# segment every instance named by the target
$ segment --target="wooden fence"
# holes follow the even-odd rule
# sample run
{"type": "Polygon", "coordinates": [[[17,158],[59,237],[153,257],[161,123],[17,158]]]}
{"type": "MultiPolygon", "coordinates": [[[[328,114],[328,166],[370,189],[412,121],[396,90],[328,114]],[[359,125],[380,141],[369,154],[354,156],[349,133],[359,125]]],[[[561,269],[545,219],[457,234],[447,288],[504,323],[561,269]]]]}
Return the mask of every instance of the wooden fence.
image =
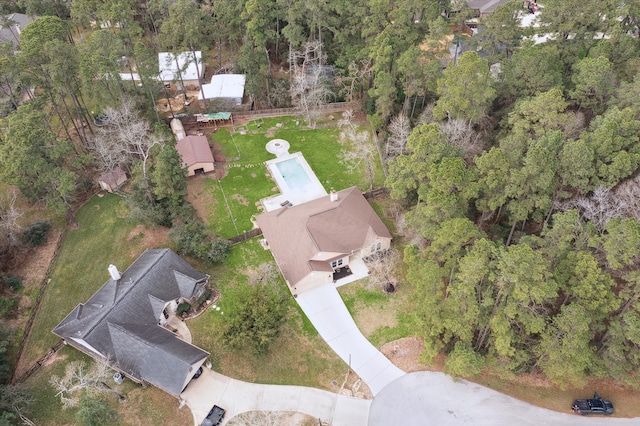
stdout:
{"type": "Polygon", "coordinates": [[[249,231],[231,238],[228,240],[233,244],[237,244],[257,236],[262,235],[262,232],[260,228],[255,228],[249,231]]]}
{"type": "Polygon", "coordinates": [[[36,371],[44,365],[50,357],[52,357],[59,349],[63,347],[65,343],[63,339],[60,339],[46,354],[39,359],[26,371],[18,377],[12,377],[11,384],[15,384],[22,383],[36,371]]]}
{"type": "Polygon", "coordinates": [[[62,243],[66,234],[66,229],[64,229],[59,236],[54,253],[41,283],[39,292],[34,305],[31,311],[30,316],[25,326],[23,336],[16,354],[15,361],[12,371],[11,384],[15,383],[15,378],[17,367],[22,355],[37,313],[39,308],[47,286],[49,282],[49,277],[56,259],[57,259],[62,243]]]}
{"type": "Polygon", "coordinates": [[[365,193],[363,193],[363,196],[368,200],[383,195],[388,195],[389,192],[387,188],[382,187],[380,188],[376,188],[369,191],[365,193]]]}

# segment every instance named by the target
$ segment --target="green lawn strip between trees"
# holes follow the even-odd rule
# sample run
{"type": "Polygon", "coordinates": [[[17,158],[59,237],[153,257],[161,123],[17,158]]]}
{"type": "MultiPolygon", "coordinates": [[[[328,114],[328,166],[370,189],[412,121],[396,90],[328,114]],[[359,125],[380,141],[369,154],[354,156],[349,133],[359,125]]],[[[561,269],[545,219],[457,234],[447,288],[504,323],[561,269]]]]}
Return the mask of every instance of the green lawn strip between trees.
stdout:
{"type": "Polygon", "coordinates": [[[78,228],[68,230],[43,298],[28,341],[23,352],[23,365],[30,365],[43,355],[59,340],[51,331],[78,303],[85,301],[110,278],[106,269],[112,263],[123,269],[131,263],[143,250],[132,250],[127,241],[127,236],[137,223],[125,219],[128,213],[124,199],[114,195],[107,195],[101,198],[96,196],[77,212],[78,228]]]}

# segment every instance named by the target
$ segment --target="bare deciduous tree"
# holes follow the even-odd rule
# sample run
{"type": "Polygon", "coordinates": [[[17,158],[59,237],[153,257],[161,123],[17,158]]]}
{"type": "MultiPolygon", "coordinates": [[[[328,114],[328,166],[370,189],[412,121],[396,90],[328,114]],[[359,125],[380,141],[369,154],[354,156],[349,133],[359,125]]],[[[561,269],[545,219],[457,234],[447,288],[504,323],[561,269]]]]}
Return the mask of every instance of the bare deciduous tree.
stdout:
{"type": "Polygon", "coordinates": [[[269,262],[261,264],[256,268],[249,268],[246,272],[248,278],[248,282],[251,284],[269,283],[273,282],[278,278],[279,272],[275,263],[273,262],[269,262]]]}
{"type": "Polygon", "coordinates": [[[625,200],[619,198],[614,191],[603,187],[598,187],[591,196],[579,196],[558,204],[558,210],[564,210],[577,209],[584,218],[593,223],[602,233],[608,221],[616,217],[625,216],[628,214],[628,206],[625,200]]]}
{"type": "Polygon", "coordinates": [[[23,212],[16,207],[17,194],[18,194],[17,190],[13,190],[12,192],[7,192],[5,196],[0,198],[0,230],[3,236],[11,245],[15,247],[19,246],[22,227],[19,223],[19,219],[23,216],[23,212]]]}
{"type": "Polygon", "coordinates": [[[640,221],[640,175],[633,178],[626,180],[617,186],[614,191],[614,196],[618,203],[624,206],[625,216],[632,217],[639,221],[640,221]]]}
{"type": "Polygon", "coordinates": [[[449,118],[449,119],[440,123],[440,130],[447,135],[448,141],[451,145],[458,147],[464,151],[465,155],[465,159],[470,160],[479,155],[485,150],[484,140],[482,138],[480,133],[476,132],[470,122],[462,119],[455,119],[449,118]]]}
{"type": "Polygon", "coordinates": [[[411,124],[409,119],[406,114],[401,113],[392,118],[387,128],[389,135],[386,144],[386,151],[385,153],[388,159],[391,159],[406,153],[406,144],[411,131],[411,124]]]}
{"type": "Polygon", "coordinates": [[[340,137],[341,141],[350,144],[349,148],[344,151],[342,163],[351,171],[359,169],[363,161],[365,162],[370,180],[370,189],[372,189],[374,184],[373,169],[373,161],[377,151],[377,148],[368,131],[362,130],[358,131],[358,127],[353,121],[354,115],[352,110],[348,110],[342,113],[342,119],[338,121],[338,125],[341,130],[340,137]]]}
{"type": "Polygon", "coordinates": [[[347,76],[336,76],[336,84],[340,87],[339,94],[345,97],[350,102],[354,100],[354,90],[359,89],[361,97],[368,85],[368,81],[371,77],[372,73],[372,63],[371,59],[364,59],[356,63],[355,61],[349,64],[347,76]]]}
{"type": "Polygon", "coordinates": [[[429,103],[425,108],[420,114],[417,121],[416,125],[426,124],[438,122],[439,120],[434,116],[433,111],[434,106],[435,108],[435,103],[429,103]]]}
{"type": "Polygon", "coordinates": [[[328,78],[325,68],[326,60],[326,56],[322,51],[323,46],[321,42],[317,41],[306,42],[301,51],[295,51],[290,54],[290,58],[292,78],[290,88],[292,101],[303,113],[310,127],[315,127],[316,122],[319,114],[319,107],[331,101],[335,96],[332,87],[332,83],[328,78]]]}
{"type": "Polygon", "coordinates": [[[381,289],[388,292],[394,291],[397,286],[397,280],[395,276],[396,268],[401,259],[400,253],[394,248],[384,251],[379,251],[370,256],[367,257],[367,266],[370,272],[368,286],[372,289],[381,289]]]}
{"type": "Polygon", "coordinates": [[[110,170],[117,165],[123,166],[130,171],[133,163],[137,160],[141,161],[143,178],[148,192],[149,199],[151,199],[150,180],[148,169],[151,150],[155,145],[166,141],[151,131],[150,125],[133,107],[130,101],[125,100],[118,109],[107,107],[104,113],[108,125],[99,128],[93,141],[93,146],[92,150],[96,156],[103,170],[110,170]]]}
{"type": "Polygon", "coordinates": [[[80,390],[90,394],[111,393],[116,395],[121,402],[125,400],[125,397],[107,385],[106,381],[111,370],[107,364],[98,362],[93,362],[89,368],[84,361],[73,361],[66,366],[64,376],[60,377],[55,375],[50,378],[50,383],[57,391],[56,396],[60,398],[63,409],[76,406],[80,400],[80,390]]]}

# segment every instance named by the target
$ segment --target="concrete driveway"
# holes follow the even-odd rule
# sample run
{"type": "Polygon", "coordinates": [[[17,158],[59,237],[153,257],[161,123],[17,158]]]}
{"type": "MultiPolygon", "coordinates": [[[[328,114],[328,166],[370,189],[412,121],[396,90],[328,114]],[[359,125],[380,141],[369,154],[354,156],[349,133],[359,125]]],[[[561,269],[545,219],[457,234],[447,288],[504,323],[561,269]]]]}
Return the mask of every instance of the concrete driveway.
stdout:
{"type": "Polygon", "coordinates": [[[386,426],[391,425],[414,426],[448,425],[501,426],[541,426],[545,425],[562,426],[572,426],[576,425],[597,426],[640,425],[640,419],[618,419],[598,416],[584,417],[570,413],[570,407],[566,407],[567,413],[561,413],[541,408],[508,396],[480,385],[462,380],[456,381],[443,373],[431,372],[417,372],[406,375],[390,384],[374,398],[369,415],[368,426],[386,426]]]}
{"type": "Polygon", "coordinates": [[[372,401],[345,396],[313,388],[297,386],[287,386],[256,384],[244,382],[230,378],[203,367],[203,373],[197,380],[192,380],[181,395],[181,399],[185,401],[193,413],[195,425],[200,425],[214,404],[226,409],[224,424],[236,415],[249,411],[281,411],[302,412],[329,423],[333,426],[367,426],[369,412],[372,401]]]}
{"type": "Polygon", "coordinates": [[[397,367],[367,340],[357,327],[335,287],[329,283],[297,295],[296,300],[321,336],[341,359],[347,363],[369,387],[374,396],[390,383],[406,374],[397,367]]]}

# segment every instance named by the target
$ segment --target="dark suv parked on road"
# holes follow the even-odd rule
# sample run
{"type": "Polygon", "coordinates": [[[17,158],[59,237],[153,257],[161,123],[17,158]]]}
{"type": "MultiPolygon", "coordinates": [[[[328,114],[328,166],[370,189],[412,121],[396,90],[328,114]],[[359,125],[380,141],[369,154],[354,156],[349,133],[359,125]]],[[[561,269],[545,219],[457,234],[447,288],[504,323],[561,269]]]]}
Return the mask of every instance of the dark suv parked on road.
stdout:
{"type": "Polygon", "coordinates": [[[609,415],[613,413],[614,409],[613,405],[609,400],[601,399],[597,392],[594,394],[593,399],[578,399],[573,402],[572,407],[573,411],[578,414],[584,415],[591,414],[602,414],[609,415]]]}
{"type": "Polygon", "coordinates": [[[222,421],[226,412],[224,409],[216,405],[214,405],[200,426],[215,426],[219,425],[222,421]]]}

